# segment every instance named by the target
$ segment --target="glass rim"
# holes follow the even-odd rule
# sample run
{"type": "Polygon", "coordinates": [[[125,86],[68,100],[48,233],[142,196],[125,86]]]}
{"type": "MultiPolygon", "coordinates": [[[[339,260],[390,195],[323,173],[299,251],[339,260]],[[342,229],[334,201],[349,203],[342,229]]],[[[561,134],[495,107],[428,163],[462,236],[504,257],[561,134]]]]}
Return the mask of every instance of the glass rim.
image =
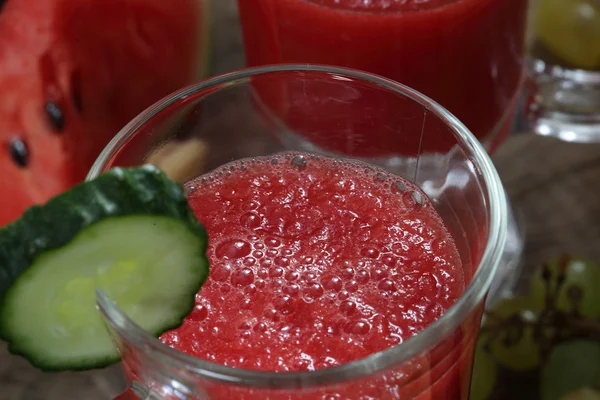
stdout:
{"type": "Polygon", "coordinates": [[[303,387],[313,387],[341,382],[366,376],[382,371],[416,356],[441,340],[455,329],[485,298],[499,264],[505,246],[507,230],[507,205],[504,190],[498,174],[485,150],[464,124],[443,107],[428,97],[407,86],[386,78],[362,71],[338,67],[310,64],[279,64],[244,69],[216,76],[178,90],[149,107],[130,122],[111,140],[96,160],[85,180],[93,179],[102,173],[107,163],[138,129],[160,112],[194,94],[226,84],[226,87],[254,76],[284,72],[296,72],[325,74],[344,79],[360,80],[378,86],[415,101],[444,121],[452,130],[457,138],[470,154],[481,173],[489,199],[489,233],[483,254],[473,278],[460,297],[440,318],[417,334],[399,344],[364,358],[342,365],[313,371],[293,372],[266,372],[230,367],[200,359],[171,348],[139,327],[120,310],[99,290],[97,294],[98,308],[109,321],[112,328],[127,341],[135,345],[152,358],[212,381],[249,387],[279,389],[303,387]]]}

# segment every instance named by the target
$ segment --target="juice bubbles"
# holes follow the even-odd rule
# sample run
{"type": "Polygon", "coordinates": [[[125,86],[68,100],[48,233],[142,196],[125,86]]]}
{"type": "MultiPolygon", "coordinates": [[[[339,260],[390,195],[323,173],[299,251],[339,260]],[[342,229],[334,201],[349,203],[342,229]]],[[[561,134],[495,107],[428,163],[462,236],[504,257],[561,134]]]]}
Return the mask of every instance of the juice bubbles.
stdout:
{"type": "MultiPolygon", "coordinates": [[[[402,83],[430,97],[446,108],[465,124],[491,150],[508,132],[522,80],[524,63],[524,41],[527,7],[527,0],[238,0],[242,20],[248,66],[283,63],[307,63],[337,65],[375,73],[402,83]]],[[[446,151],[453,142],[446,137],[423,142],[418,134],[420,127],[407,122],[406,129],[398,133],[398,141],[384,148],[377,148],[372,143],[380,143],[385,133],[376,130],[367,138],[357,139],[351,148],[342,138],[333,138],[335,131],[320,141],[310,134],[310,121],[294,118],[293,109],[296,105],[287,102],[299,96],[291,91],[301,91],[314,100],[303,105],[334,114],[338,105],[333,101],[326,102],[310,85],[305,87],[258,88],[261,97],[270,108],[293,129],[302,132],[324,147],[353,155],[378,155],[391,152],[412,156],[419,150],[446,151]]],[[[362,94],[361,104],[379,115],[387,106],[381,99],[362,94]]],[[[353,117],[369,127],[369,115],[359,114],[353,117]]]]}
{"type": "MultiPolygon", "coordinates": [[[[274,156],[237,161],[188,183],[189,202],[197,217],[206,226],[209,236],[208,256],[212,265],[209,278],[197,296],[196,307],[180,328],[162,335],[161,340],[170,346],[197,357],[231,367],[267,371],[310,371],[341,365],[363,358],[409,339],[434,321],[461,296],[465,287],[465,279],[455,243],[428,198],[408,181],[363,163],[333,159],[301,153],[281,153],[274,156]]],[[[470,368],[471,354],[463,336],[455,335],[431,357],[447,359],[427,375],[426,382],[413,382],[413,393],[431,397],[430,386],[438,385],[436,398],[458,399],[467,396],[454,370],[470,368]]],[[[304,399],[393,399],[401,393],[400,376],[381,382],[359,382],[350,388],[327,394],[304,395],[304,399]]],[[[237,399],[235,394],[228,392],[213,397],[237,399]]],[[[253,396],[246,394],[243,399],[260,399],[262,395],[253,396]]]]}

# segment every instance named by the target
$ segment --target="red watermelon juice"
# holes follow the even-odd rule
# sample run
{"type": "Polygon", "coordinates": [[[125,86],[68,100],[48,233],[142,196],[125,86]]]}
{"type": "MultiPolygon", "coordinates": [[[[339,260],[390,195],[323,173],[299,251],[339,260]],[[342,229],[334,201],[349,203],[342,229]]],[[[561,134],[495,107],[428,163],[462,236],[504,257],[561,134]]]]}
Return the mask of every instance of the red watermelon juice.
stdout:
{"type": "MultiPolygon", "coordinates": [[[[197,217],[205,226],[209,235],[208,256],[212,265],[209,277],[197,296],[195,309],[180,327],[163,335],[160,340],[172,347],[199,358],[231,367],[262,371],[313,371],[355,361],[403,342],[418,333],[441,316],[465,290],[465,277],[455,243],[429,199],[412,183],[361,162],[346,161],[301,153],[282,153],[274,156],[236,161],[187,183],[189,202],[197,217]]],[[[470,373],[471,350],[464,350],[466,344],[457,336],[437,351],[444,361],[420,381],[412,382],[412,391],[428,398],[436,386],[436,399],[465,399],[469,387],[459,380],[470,373]]],[[[388,385],[359,384],[346,392],[343,388],[327,397],[305,394],[302,399],[348,399],[363,398],[390,399],[399,390],[388,385]]],[[[213,398],[237,398],[234,392],[225,392],[213,398]]],[[[245,391],[244,399],[263,398],[264,394],[253,397],[245,391]]]]}
{"type": "MultiPolygon", "coordinates": [[[[406,85],[428,96],[446,108],[467,126],[489,151],[508,133],[522,81],[524,61],[524,38],[528,0],[239,0],[248,66],[284,63],[307,63],[343,66],[381,75],[406,85]]],[[[335,113],[336,103],[324,104],[318,89],[309,86],[298,88],[260,88],[261,97],[292,128],[305,133],[313,131],[305,118],[296,120],[286,107],[286,91],[301,90],[313,99],[314,107],[335,113]]],[[[414,134],[420,126],[408,126],[389,150],[412,156],[419,147],[420,137],[414,134]]],[[[368,139],[362,141],[359,149],[347,149],[343,139],[334,142],[328,137],[321,144],[351,155],[371,155],[384,149],[370,149],[368,139]]],[[[451,139],[441,137],[437,140],[427,140],[425,150],[446,152],[452,145],[451,139]]],[[[363,93],[362,106],[375,110],[386,109],[380,97],[370,98],[363,93]]],[[[368,115],[356,114],[354,126],[368,125],[368,115]]],[[[371,142],[382,143],[378,132],[372,132],[371,142]]],[[[292,93],[289,98],[298,98],[292,93]]]]}

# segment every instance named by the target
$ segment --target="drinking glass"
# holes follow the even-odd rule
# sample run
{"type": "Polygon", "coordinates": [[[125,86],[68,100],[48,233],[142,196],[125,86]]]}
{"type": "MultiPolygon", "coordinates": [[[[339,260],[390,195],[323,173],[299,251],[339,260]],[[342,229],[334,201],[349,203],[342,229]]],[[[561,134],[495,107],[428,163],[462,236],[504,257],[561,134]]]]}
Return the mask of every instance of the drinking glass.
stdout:
{"type": "Polygon", "coordinates": [[[383,167],[415,183],[429,196],[456,242],[467,285],[463,294],[440,318],[425,329],[396,346],[353,362],[335,367],[305,372],[260,372],[227,367],[186,355],[167,346],[141,329],[99,291],[98,304],[122,357],[122,364],[131,389],[122,398],[160,399],[259,400],[468,399],[472,362],[484,301],[505,247],[507,227],[507,207],[502,184],[487,154],[479,142],[458,119],[432,100],[412,89],[386,78],[359,71],[326,66],[306,65],[275,65],[243,70],[216,77],[182,89],[152,106],[127,125],[111,142],[99,157],[88,176],[90,180],[112,167],[154,163],[173,179],[183,182],[237,159],[269,155],[291,150],[308,152],[382,165],[378,156],[352,156],[367,136],[374,135],[382,140],[379,144],[370,143],[371,149],[389,152],[389,139],[417,135],[423,144],[412,157],[413,161],[396,166],[384,163],[383,167]],[[294,130],[263,104],[262,94],[275,90],[282,106],[295,121],[310,120],[311,124],[299,124],[294,130]],[[426,152],[427,144],[441,140],[452,145],[447,151],[426,152]],[[313,106],[318,99],[326,110],[335,104],[335,114],[319,112],[313,106]],[[371,104],[386,104],[385,112],[378,112],[371,104]],[[368,115],[369,124],[356,115],[368,115]],[[328,138],[335,143],[335,147],[327,147],[328,138]],[[338,139],[343,132],[345,139],[343,146],[338,139]],[[319,145],[311,140],[319,137],[319,145]],[[420,164],[421,157],[429,161],[420,164]]]}
{"type": "MultiPolygon", "coordinates": [[[[423,93],[442,105],[462,121],[491,153],[508,134],[516,111],[525,75],[525,37],[528,5],[528,0],[437,0],[415,1],[386,0],[238,0],[244,38],[247,66],[286,63],[312,63],[334,65],[362,70],[388,77],[423,93]]],[[[452,141],[444,142],[440,139],[439,143],[429,143],[445,151],[452,146],[452,141]]],[[[410,146],[418,146],[418,136],[415,137],[410,146]]]]}
{"type": "Polygon", "coordinates": [[[537,134],[554,137],[567,141],[587,143],[600,141],[600,0],[535,0],[532,4],[532,25],[533,39],[530,45],[530,56],[529,65],[530,79],[527,109],[529,123],[537,134]]]}

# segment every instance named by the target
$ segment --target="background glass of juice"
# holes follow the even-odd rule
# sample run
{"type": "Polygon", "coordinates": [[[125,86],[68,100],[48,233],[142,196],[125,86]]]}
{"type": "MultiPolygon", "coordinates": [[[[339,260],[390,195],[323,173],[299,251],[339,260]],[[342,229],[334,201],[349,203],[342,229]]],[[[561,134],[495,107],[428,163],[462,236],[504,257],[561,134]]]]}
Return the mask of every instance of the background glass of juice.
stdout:
{"type": "Polygon", "coordinates": [[[529,67],[530,81],[527,105],[528,119],[533,131],[541,135],[555,137],[566,141],[583,143],[600,142],[600,0],[534,0],[532,4],[530,55],[529,67]]]}
{"type": "MultiPolygon", "coordinates": [[[[485,150],[465,126],[441,106],[412,89],[387,79],[359,71],[322,66],[281,65],[250,69],[219,76],[181,90],[151,107],[126,126],[113,140],[99,157],[88,177],[92,178],[112,167],[155,163],[173,179],[184,182],[234,160],[292,150],[333,156],[306,141],[306,132],[292,131],[281,121],[265,110],[257,91],[265,87],[311,87],[320,93],[323,102],[337,101],[340,105],[334,114],[318,113],[299,90],[291,90],[290,111],[298,118],[312,119],[311,129],[321,126],[319,135],[326,138],[339,133],[334,127],[341,124],[355,133],[347,137],[345,150],[354,148],[366,137],[376,132],[378,137],[405,135],[416,135],[424,143],[441,139],[453,144],[447,152],[439,153],[425,167],[415,163],[402,169],[402,177],[418,186],[430,199],[455,241],[463,269],[466,289],[457,301],[435,322],[397,346],[348,364],[309,372],[260,372],[226,367],[180,353],[143,332],[108,300],[100,296],[99,304],[122,355],[127,380],[137,388],[151,388],[159,398],[172,399],[284,400],[387,399],[468,399],[473,354],[485,297],[500,261],[506,240],[507,212],[504,192],[498,176],[485,150]],[[373,111],[364,108],[363,96],[385,102],[393,113],[372,113],[371,125],[351,126],[354,115],[373,111]]],[[[377,165],[379,159],[366,157],[360,160],[377,165]]],[[[388,143],[384,141],[380,143],[382,150],[388,143]]]]}
{"type": "MultiPolygon", "coordinates": [[[[387,77],[420,91],[445,107],[467,126],[488,151],[492,151],[509,132],[520,94],[525,70],[524,53],[528,0],[427,0],[423,1],[377,0],[239,0],[238,4],[243,28],[247,65],[253,66],[282,63],[313,63],[340,66],[362,70],[387,77]]],[[[410,155],[412,149],[419,146],[419,135],[405,137],[397,146],[410,155]]],[[[430,148],[445,151],[452,145],[452,141],[441,138],[426,145],[430,148]]],[[[285,110],[276,107],[286,100],[281,96],[276,100],[265,100],[285,119],[285,110]]],[[[307,130],[302,121],[288,121],[292,129],[307,130]]]]}

